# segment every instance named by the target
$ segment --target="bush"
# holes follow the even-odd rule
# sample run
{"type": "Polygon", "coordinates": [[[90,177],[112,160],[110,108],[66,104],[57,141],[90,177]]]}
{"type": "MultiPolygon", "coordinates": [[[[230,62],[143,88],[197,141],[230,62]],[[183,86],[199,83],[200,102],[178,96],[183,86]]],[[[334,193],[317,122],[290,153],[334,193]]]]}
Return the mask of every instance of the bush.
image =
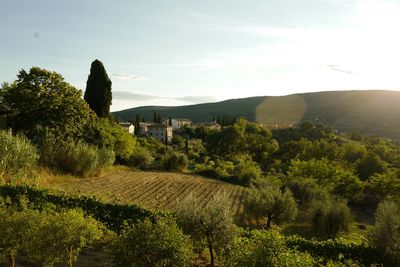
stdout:
{"type": "Polygon", "coordinates": [[[10,131],[0,131],[0,182],[2,177],[6,182],[13,182],[19,179],[27,178],[33,171],[36,166],[38,157],[36,149],[28,140],[28,139],[22,136],[13,136],[10,131]]]}
{"type": "Polygon", "coordinates": [[[113,152],[106,148],[98,148],[94,146],[80,142],[75,142],[71,140],[63,141],[57,141],[53,136],[47,136],[41,141],[40,158],[41,164],[51,167],[54,167],[65,172],[81,176],[95,175],[105,168],[111,166],[114,162],[115,157],[113,152]]]}
{"type": "Polygon", "coordinates": [[[148,150],[145,148],[137,147],[132,156],[129,158],[128,162],[127,162],[129,166],[137,168],[143,170],[148,169],[151,167],[154,160],[154,159],[148,150]]]}
{"type": "Polygon", "coordinates": [[[315,201],[322,201],[327,199],[328,197],[328,193],[321,187],[316,184],[315,180],[311,179],[300,179],[296,180],[292,180],[287,183],[288,188],[293,192],[294,198],[300,202],[302,204],[309,204],[315,201]]]}
{"type": "Polygon", "coordinates": [[[134,225],[125,228],[115,241],[111,249],[111,255],[114,266],[189,266],[192,252],[189,238],[184,235],[172,218],[157,218],[153,217],[152,219],[146,219],[134,225]]]}
{"type": "Polygon", "coordinates": [[[375,264],[381,267],[382,259],[381,254],[375,249],[364,243],[355,243],[355,242],[342,239],[329,240],[323,241],[311,240],[296,236],[288,236],[286,239],[286,244],[289,248],[304,252],[310,253],[321,265],[318,266],[348,266],[349,261],[358,262],[363,266],[375,266],[375,264]],[[336,264],[329,265],[333,260],[336,264]],[[340,264],[341,261],[345,264],[340,264]]]}
{"type": "Polygon", "coordinates": [[[226,258],[226,265],[229,266],[245,267],[272,266],[283,266],[292,267],[299,266],[309,267],[314,266],[315,262],[313,258],[307,253],[301,253],[287,247],[286,246],[285,237],[276,232],[272,231],[259,231],[255,230],[251,232],[249,237],[240,237],[235,240],[229,253],[226,258]]]}
{"type": "Polygon", "coordinates": [[[376,212],[376,222],[374,227],[370,234],[370,238],[371,244],[379,250],[383,254],[385,259],[388,266],[400,266],[400,204],[390,201],[385,201],[380,203],[376,212]]]}
{"type": "Polygon", "coordinates": [[[311,209],[311,214],[312,222],[314,230],[322,236],[329,238],[333,238],[337,237],[340,233],[348,231],[352,221],[352,215],[350,210],[346,202],[347,201],[336,199],[337,200],[329,199],[325,201],[319,201],[314,203],[311,209]]]}
{"type": "Polygon", "coordinates": [[[164,169],[169,170],[181,171],[187,167],[188,161],[186,155],[174,152],[170,153],[168,153],[162,158],[162,162],[164,169]]]}

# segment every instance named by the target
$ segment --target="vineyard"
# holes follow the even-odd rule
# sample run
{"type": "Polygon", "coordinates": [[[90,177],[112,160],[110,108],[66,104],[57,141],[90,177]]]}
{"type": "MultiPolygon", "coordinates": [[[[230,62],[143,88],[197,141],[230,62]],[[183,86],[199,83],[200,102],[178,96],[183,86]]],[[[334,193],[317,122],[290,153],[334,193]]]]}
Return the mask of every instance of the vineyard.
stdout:
{"type": "Polygon", "coordinates": [[[95,196],[105,201],[115,203],[124,203],[139,204],[150,209],[157,210],[169,211],[173,209],[179,199],[185,198],[190,192],[194,192],[200,200],[201,205],[206,205],[213,195],[219,192],[225,192],[231,200],[231,209],[237,220],[242,220],[242,202],[244,195],[245,187],[234,185],[220,181],[208,179],[198,176],[185,174],[165,172],[118,171],[100,177],[96,177],[84,179],[76,179],[51,185],[51,189],[73,195],[95,196]]]}

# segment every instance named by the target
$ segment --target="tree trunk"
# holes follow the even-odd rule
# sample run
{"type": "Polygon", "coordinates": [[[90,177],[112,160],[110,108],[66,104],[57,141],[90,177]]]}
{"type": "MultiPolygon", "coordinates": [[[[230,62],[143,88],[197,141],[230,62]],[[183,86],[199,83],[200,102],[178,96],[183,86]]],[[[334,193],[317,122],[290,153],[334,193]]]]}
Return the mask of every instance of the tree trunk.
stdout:
{"type": "Polygon", "coordinates": [[[272,216],[273,215],[269,214],[267,216],[267,224],[266,229],[270,229],[271,225],[272,216]]]}
{"type": "Polygon", "coordinates": [[[11,255],[8,255],[8,267],[14,267],[15,265],[15,257],[11,255]]]}
{"type": "Polygon", "coordinates": [[[207,236],[207,240],[210,256],[210,266],[213,267],[215,266],[214,260],[214,256],[213,252],[212,243],[209,237],[210,236],[207,236]]]}

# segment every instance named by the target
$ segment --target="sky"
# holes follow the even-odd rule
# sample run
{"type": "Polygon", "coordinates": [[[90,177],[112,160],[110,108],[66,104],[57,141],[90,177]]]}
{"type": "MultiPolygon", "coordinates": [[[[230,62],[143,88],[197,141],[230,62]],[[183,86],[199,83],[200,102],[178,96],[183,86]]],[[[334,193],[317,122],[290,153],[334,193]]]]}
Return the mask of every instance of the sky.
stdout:
{"type": "Polygon", "coordinates": [[[173,0],[73,0],[65,1],[43,0],[0,0],[0,83],[14,81],[19,70],[36,66],[61,73],[68,82],[84,92],[91,62],[96,59],[102,61],[112,82],[113,102],[111,109],[115,111],[145,105],[183,105],[262,95],[282,95],[317,91],[375,89],[400,90],[400,0],[173,0]]]}

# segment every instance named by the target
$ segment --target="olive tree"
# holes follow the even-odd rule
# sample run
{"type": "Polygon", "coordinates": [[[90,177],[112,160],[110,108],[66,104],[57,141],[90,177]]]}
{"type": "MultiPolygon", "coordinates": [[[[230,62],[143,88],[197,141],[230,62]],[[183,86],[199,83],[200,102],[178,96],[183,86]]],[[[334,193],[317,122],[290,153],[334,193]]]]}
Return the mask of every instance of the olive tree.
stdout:
{"type": "Polygon", "coordinates": [[[228,198],[224,193],[218,193],[203,207],[201,204],[199,199],[193,194],[191,194],[181,201],[178,201],[175,214],[178,223],[182,228],[184,232],[190,235],[195,242],[201,243],[205,242],[209,250],[211,266],[215,266],[215,254],[227,248],[228,244],[232,241],[235,235],[235,227],[233,223],[233,218],[230,209],[229,210],[230,204],[228,198]]]}
{"type": "Polygon", "coordinates": [[[192,252],[189,238],[183,234],[181,229],[177,225],[173,218],[148,218],[134,225],[127,226],[113,243],[109,253],[115,266],[133,267],[134,266],[189,266],[192,252]]]}
{"type": "Polygon", "coordinates": [[[5,258],[8,262],[8,266],[14,267],[15,257],[19,254],[21,250],[25,250],[28,246],[31,239],[34,234],[34,229],[35,223],[38,218],[38,213],[27,209],[19,211],[13,208],[7,208],[0,203],[0,261],[3,261],[5,258]]]}
{"type": "Polygon", "coordinates": [[[271,226],[272,221],[278,224],[294,220],[297,214],[297,206],[292,194],[290,190],[286,190],[282,191],[279,187],[273,185],[269,185],[262,188],[250,189],[247,194],[244,203],[247,214],[257,219],[266,218],[267,222],[266,227],[268,230],[271,226]]]}
{"type": "Polygon", "coordinates": [[[29,245],[28,252],[29,257],[40,262],[46,266],[53,266],[54,264],[64,262],[71,267],[76,260],[82,249],[102,237],[103,232],[101,224],[95,220],[89,217],[85,217],[82,211],[76,210],[66,210],[59,212],[43,212],[36,226],[35,235],[29,245]]]}

